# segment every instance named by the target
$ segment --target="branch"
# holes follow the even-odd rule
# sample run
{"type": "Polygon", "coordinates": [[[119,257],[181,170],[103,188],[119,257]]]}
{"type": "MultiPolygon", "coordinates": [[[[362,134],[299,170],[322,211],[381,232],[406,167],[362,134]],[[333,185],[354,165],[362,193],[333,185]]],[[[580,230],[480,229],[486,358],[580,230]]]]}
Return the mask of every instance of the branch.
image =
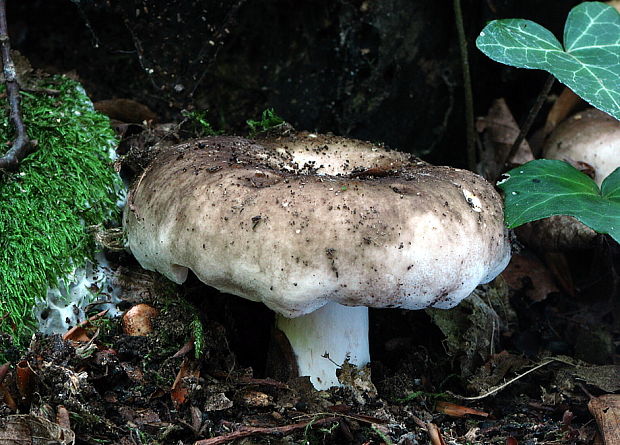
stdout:
{"type": "Polygon", "coordinates": [[[541,91],[537,97],[535,102],[529,112],[525,122],[521,127],[520,131],[509,152],[505,161],[506,165],[515,156],[528,133],[534,121],[546,99],[556,78],[551,74],[549,74],[541,91]]]}
{"type": "Polygon", "coordinates": [[[19,162],[34,150],[35,144],[28,138],[21,114],[19,86],[17,80],[15,67],[10,54],[10,44],[6,16],[6,0],[0,0],[0,50],[3,68],[4,79],[6,86],[10,112],[9,116],[17,134],[12,146],[4,156],[0,158],[0,170],[13,170],[17,169],[19,162]]]}
{"type": "Polygon", "coordinates": [[[242,426],[239,430],[220,436],[208,439],[199,440],[193,444],[196,445],[221,445],[239,439],[257,435],[273,435],[280,436],[289,434],[299,430],[308,428],[319,425],[330,423],[336,421],[338,417],[330,417],[328,418],[318,419],[277,427],[256,427],[242,426]]]}

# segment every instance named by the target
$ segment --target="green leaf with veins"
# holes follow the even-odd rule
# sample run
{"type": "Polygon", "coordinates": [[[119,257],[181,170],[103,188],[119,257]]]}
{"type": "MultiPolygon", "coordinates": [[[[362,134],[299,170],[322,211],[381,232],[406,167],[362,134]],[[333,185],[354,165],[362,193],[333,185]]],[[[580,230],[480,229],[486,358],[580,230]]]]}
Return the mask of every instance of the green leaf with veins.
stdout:
{"type": "Polygon", "coordinates": [[[542,159],[529,162],[507,172],[508,177],[497,184],[505,192],[505,220],[508,227],[513,228],[529,222],[555,215],[571,215],[599,233],[608,233],[615,241],[620,242],[620,167],[616,168],[603,182],[600,190],[592,179],[563,161],[542,159]]]}
{"type": "Polygon", "coordinates": [[[564,48],[550,31],[534,22],[521,19],[505,19],[492,21],[482,31],[476,41],[477,47],[490,58],[498,62],[517,67],[546,70],[588,102],[620,120],[620,13],[612,7],[599,2],[584,2],[573,8],[568,15],[564,31],[564,48]]]}

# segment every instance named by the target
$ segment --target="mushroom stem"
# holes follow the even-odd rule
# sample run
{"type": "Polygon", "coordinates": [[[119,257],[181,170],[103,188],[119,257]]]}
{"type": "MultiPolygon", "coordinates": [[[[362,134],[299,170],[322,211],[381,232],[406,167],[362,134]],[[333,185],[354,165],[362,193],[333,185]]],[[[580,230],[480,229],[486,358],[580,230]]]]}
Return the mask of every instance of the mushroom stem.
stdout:
{"type": "Polygon", "coordinates": [[[309,376],[312,383],[316,389],[321,390],[328,389],[333,386],[341,386],[336,375],[336,369],[348,359],[350,364],[359,367],[366,365],[370,360],[368,337],[368,307],[350,307],[331,302],[321,308],[307,315],[295,318],[288,318],[278,315],[276,325],[287,337],[295,354],[300,376],[309,376]]]}

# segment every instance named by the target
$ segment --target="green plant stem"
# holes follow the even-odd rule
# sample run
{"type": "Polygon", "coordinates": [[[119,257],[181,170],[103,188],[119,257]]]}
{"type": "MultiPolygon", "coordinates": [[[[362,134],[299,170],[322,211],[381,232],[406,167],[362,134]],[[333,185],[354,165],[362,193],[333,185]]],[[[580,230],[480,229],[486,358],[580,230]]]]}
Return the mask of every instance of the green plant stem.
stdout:
{"type": "Polygon", "coordinates": [[[471,83],[471,79],[469,67],[467,43],[464,27],[461,4],[460,0],[453,0],[456,25],[459,43],[463,75],[463,82],[465,101],[466,133],[467,131],[467,164],[469,169],[474,171],[476,167],[476,158],[474,122],[474,114],[473,97],[471,83]]]}
{"type": "Polygon", "coordinates": [[[549,74],[542,89],[537,98],[534,104],[530,110],[524,123],[521,127],[519,133],[506,158],[505,164],[507,164],[510,160],[517,152],[521,144],[527,135],[533,123],[549,93],[555,81],[555,77],[551,74],[549,74]]]}

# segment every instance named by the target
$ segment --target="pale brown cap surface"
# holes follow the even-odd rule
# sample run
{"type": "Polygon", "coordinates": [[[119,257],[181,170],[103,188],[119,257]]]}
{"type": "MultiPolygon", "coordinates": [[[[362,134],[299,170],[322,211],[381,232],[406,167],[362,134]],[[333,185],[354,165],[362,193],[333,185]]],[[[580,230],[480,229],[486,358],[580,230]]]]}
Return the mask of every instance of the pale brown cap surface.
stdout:
{"type": "Polygon", "coordinates": [[[178,284],[185,281],[189,267],[200,280],[224,292],[261,302],[286,317],[296,317],[313,311],[330,301],[352,306],[422,308],[430,306],[448,308],[469,295],[478,284],[490,281],[508,264],[510,250],[503,222],[501,199],[489,183],[471,172],[445,167],[433,167],[407,155],[362,142],[305,134],[265,142],[266,146],[238,137],[214,137],[177,146],[157,157],[132,188],[125,211],[124,223],[130,249],[144,268],[159,271],[178,284]],[[343,158],[331,155],[330,140],[335,143],[343,158]],[[314,166],[307,156],[318,152],[314,166]]]}

